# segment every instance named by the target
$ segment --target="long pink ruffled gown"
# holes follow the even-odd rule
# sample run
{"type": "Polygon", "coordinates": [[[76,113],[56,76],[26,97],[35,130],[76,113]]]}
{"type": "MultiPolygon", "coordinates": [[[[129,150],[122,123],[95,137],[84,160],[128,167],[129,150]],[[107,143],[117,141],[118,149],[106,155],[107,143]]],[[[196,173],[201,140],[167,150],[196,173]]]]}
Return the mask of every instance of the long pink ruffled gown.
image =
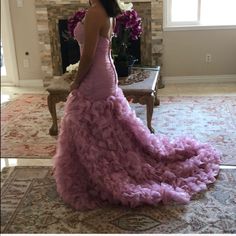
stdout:
{"type": "MultiPolygon", "coordinates": [[[[66,103],[65,113],[61,123],[60,133],[58,138],[57,151],[54,157],[55,177],[58,192],[65,202],[79,210],[90,209],[107,204],[120,204],[134,207],[145,204],[156,205],[161,202],[166,203],[172,202],[187,203],[194,194],[207,189],[207,184],[214,182],[219,170],[220,156],[209,144],[203,144],[189,138],[181,138],[172,142],[165,137],[160,137],[151,133],[131,108],[118,85],[117,76],[110,52],[109,39],[100,36],[92,66],[84,81],[78,89],[71,92],[66,103]]],[[[76,38],[82,50],[84,38],[83,26],[80,22],[75,29],[76,38]]]]}

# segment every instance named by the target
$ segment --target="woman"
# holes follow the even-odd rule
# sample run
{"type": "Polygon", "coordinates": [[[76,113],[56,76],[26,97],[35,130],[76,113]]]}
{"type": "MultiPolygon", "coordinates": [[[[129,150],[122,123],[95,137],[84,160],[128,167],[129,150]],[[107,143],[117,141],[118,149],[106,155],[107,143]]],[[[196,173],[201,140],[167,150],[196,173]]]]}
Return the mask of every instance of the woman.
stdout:
{"type": "Polygon", "coordinates": [[[79,210],[90,209],[107,204],[120,204],[134,207],[144,204],[153,204],[174,202],[186,204],[194,194],[207,189],[207,184],[214,182],[219,170],[220,155],[209,145],[198,143],[197,141],[186,138],[179,139],[173,142],[164,137],[154,136],[131,109],[121,90],[118,86],[116,71],[111,57],[110,46],[114,23],[112,19],[121,12],[115,0],[92,0],[84,22],[78,24],[75,30],[75,35],[80,45],[82,54],[76,79],[71,86],[71,91],[66,104],[64,116],[61,123],[60,134],[58,140],[57,152],[54,158],[54,173],[58,192],[65,202],[79,210]]]}

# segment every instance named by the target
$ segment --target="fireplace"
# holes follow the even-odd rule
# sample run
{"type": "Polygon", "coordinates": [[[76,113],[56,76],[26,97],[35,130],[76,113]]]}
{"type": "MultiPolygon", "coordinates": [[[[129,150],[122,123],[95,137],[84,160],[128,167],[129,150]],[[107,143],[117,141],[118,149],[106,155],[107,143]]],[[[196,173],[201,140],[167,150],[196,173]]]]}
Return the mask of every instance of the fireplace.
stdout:
{"type": "MultiPolygon", "coordinates": [[[[76,48],[75,42],[67,42],[67,44],[61,43],[62,39],[59,31],[59,27],[65,27],[62,22],[73,14],[78,10],[88,7],[88,0],[35,0],[35,4],[39,42],[41,57],[42,70],[44,74],[44,85],[47,86],[53,77],[63,74],[68,63],[72,64],[77,62],[79,56],[74,54],[74,52],[79,53],[79,47],[74,51],[71,48],[76,48]],[[64,50],[70,48],[66,54],[67,54],[63,60],[64,50]]],[[[163,4],[162,0],[145,0],[141,1],[135,0],[131,0],[134,6],[134,8],[142,19],[143,33],[140,40],[132,43],[132,54],[141,59],[136,63],[146,66],[152,66],[161,65],[162,45],[162,10],[163,4]]]]}
{"type": "MultiPolygon", "coordinates": [[[[66,67],[70,65],[70,64],[74,64],[78,62],[80,59],[80,48],[76,40],[70,37],[67,24],[68,24],[68,20],[67,19],[63,19],[58,21],[58,29],[60,42],[60,46],[62,73],[66,73],[66,67]]],[[[135,64],[137,65],[141,65],[142,61],[141,60],[141,42],[140,37],[139,39],[134,41],[130,41],[129,45],[127,50],[129,54],[133,56],[135,60],[135,64]]]]}

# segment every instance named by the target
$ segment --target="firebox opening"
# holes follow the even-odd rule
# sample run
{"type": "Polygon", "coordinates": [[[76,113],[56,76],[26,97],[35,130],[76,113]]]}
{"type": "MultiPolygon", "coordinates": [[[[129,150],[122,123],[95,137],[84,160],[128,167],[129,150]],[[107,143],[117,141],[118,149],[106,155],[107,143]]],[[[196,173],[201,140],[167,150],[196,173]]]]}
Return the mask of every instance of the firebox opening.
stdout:
{"type": "Polygon", "coordinates": [[[65,20],[59,20],[58,26],[59,28],[59,32],[61,48],[62,69],[63,73],[67,72],[66,71],[66,67],[70,65],[70,64],[74,64],[77,63],[80,59],[80,49],[77,41],[69,36],[68,30],[67,27],[67,19],[63,19],[65,20]]]}

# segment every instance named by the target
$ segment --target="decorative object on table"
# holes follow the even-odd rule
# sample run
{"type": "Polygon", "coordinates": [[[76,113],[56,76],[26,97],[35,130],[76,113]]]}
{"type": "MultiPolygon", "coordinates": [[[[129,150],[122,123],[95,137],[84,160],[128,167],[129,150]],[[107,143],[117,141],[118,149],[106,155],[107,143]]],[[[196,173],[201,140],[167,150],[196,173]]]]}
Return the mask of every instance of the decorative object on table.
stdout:
{"type": "Polygon", "coordinates": [[[78,67],[80,62],[79,60],[78,62],[74,64],[70,64],[66,69],[67,72],[72,74],[73,73],[77,72],[78,71],[78,67]]]}
{"type": "Polygon", "coordinates": [[[74,64],[70,64],[66,69],[66,72],[68,72],[64,74],[64,80],[68,82],[68,83],[72,83],[70,82],[74,81],[75,76],[78,70],[79,65],[80,61],[78,61],[78,62],[74,64]]]}
{"type": "Polygon", "coordinates": [[[134,83],[137,83],[143,81],[149,77],[150,75],[150,71],[146,71],[142,70],[142,71],[137,72],[128,76],[129,77],[124,77],[119,79],[119,85],[130,85],[134,83]]]}
{"type": "Polygon", "coordinates": [[[142,34],[141,19],[138,15],[138,13],[133,9],[125,11],[123,13],[116,18],[116,26],[114,32],[114,36],[112,39],[112,53],[114,60],[114,64],[115,64],[118,75],[118,77],[125,77],[131,74],[131,69],[136,60],[128,51],[128,47],[129,47],[131,42],[138,39],[141,35],[142,34]]]}
{"type": "MultiPolygon", "coordinates": [[[[133,8],[133,3],[123,3],[122,1],[118,1],[118,3],[123,12],[116,18],[116,26],[114,32],[114,36],[112,40],[112,54],[114,61],[115,66],[119,77],[125,77],[131,74],[131,69],[134,64],[137,60],[127,51],[131,41],[138,40],[141,35],[142,31],[141,23],[141,19],[138,14],[133,8]]],[[[87,9],[81,9],[68,19],[68,30],[70,37],[74,37],[74,30],[77,24],[82,21],[85,16],[87,9]]]]}

